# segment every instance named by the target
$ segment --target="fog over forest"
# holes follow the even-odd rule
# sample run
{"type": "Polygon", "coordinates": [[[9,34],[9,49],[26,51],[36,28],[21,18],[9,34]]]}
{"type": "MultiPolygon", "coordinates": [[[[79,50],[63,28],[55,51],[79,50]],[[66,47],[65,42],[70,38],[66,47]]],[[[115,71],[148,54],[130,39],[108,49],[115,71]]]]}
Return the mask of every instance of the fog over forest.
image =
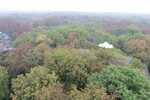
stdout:
{"type": "Polygon", "coordinates": [[[118,12],[76,11],[21,11],[17,10],[11,11],[7,11],[3,9],[0,9],[0,91],[0,100],[149,100],[150,98],[150,14],[143,12],[144,13],[118,12]]]}

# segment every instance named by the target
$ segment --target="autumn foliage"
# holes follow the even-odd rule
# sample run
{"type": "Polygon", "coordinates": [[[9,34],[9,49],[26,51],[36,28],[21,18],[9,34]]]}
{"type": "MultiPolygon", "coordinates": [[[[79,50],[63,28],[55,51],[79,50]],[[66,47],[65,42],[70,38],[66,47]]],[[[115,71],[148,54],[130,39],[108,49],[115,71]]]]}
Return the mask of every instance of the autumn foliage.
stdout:
{"type": "Polygon", "coordinates": [[[65,15],[65,13],[58,14],[48,13],[37,14],[23,14],[13,15],[9,17],[5,16],[0,16],[0,31],[7,34],[10,38],[12,42],[11,44],[6,44],[5,36],[0,36],[0,100],[139,100],[148,100],[150,97],[150,83],[147,78],[147,76],[144,76],[141,71],[147,67],[150,70],[150,30],[150,19],[147,17],[132,17],[114,16],[112,17],[104,15],[94,15],[94,13],[90,15],[79,14],[71,14],[65,15]],[[105,42],[112,44],[114,48],[111,49],[107,48],[98,47],[98,45],[105,42]],[[7,48],[9,50],[3,50],[3,48],[7,48]]]}

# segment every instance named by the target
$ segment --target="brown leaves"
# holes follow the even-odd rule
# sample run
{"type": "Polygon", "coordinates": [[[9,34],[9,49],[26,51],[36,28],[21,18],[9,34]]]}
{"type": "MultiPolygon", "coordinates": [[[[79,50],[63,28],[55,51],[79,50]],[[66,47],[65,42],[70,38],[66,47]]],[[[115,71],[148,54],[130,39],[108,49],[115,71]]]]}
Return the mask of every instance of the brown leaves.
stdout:
{"type": "Polygon", "coordinates": [[[147,52],[149,49],[149,47],[147,43],[145,42],[147,41],[136,39],[138,40],[131,40],[125,44],[124,50],[129,54],[132,54],[134,56],[138,56],[139,53],[143,52],[147,52]]]}
{"type": "Polygon", "coordinates": [[[80,91],[78,90],[77,89],[74,85],[72,89],[72,90],[68,92],[69,95],[71,99],[76,100],[115,100],[116,96],[117,95],[107,95],[106,90],[105,88],[101,87],[95,87],[95,86],[91,84],[89,85],[85,88],[80,91]]]}
{"type": "Polygon", "coordinates": [[[55,87],[50,85],[49,87],[45,87],[39,90],[36,90],[36,92],[34,94],[36,100],[69,100],[69,97],[65,94],[63,93],[62,86],[59,84],[56,86],[55,87]]]}

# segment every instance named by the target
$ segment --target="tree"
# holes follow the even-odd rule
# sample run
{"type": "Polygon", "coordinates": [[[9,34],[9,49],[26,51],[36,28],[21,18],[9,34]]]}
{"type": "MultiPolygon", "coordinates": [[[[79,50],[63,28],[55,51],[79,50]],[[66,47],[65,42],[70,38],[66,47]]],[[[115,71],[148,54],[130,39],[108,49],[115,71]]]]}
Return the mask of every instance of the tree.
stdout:
{"type": "Polygon", "coordinates": [[[139,33],[141,33],[141,31],[138,27],[134,26],[129,26],[125,28],[126,33],[130,33],[132,35],[139,33]]]}
{"type": "Polygon", "coordinates": [[[87,77],[89,76],[87,72],[86,66],[87,62],[86,59],[85,59],[81,56],[77,54],[73,53],[75,54],[71,53],[73,54],[70,54],[66,56],[59,62],[58,62],[57,66],[52,69],[56,70],[56,72],[60,78],[63,83],[64,81],[65,87],[65,89],[68,90],[70,89],[71,85],[76,85],[78,89],[79,88],[83,88],[85,85],[87,77]]]}
{"type": "Polygon", "coordinates": [[[35,32],[27,32],[22,35],[24,36],[20,38],[19,36],[16,40],[15,40],[12,42],[13,46],[17,47],[18,46],[25,43],[35,44],[36,40],[37,35],[36,37],[37,33],[35,32]]]}
{"type": "Polygon", "coordinates": [[[113,57],[115,53],[116,52],[111,51],[113,50],[107,49],[99,48],[101,49],[98,49],[95,53],[96,58],[97,56],[98,61],[100,61],[104,63],[104,65],[109,65],[110,64],[109,59],[113,57]]]}
{"type": "Polygon", "coordinates": [[[146,64],[149,64],[150,62],[150,55],[149,57],[150,53],[149,48],[147,52],[142,52],[138,54],[140,55],[137,56],[140,60],[146,64]]]}
{"type": "Polygon", "coordinates": [[[82,60],[83,58],[86,62],[85,63],[86,68],[85,66],[86,70],[87,68],[87,73],[90,75],[95,72],[99,72],[104,68],[106,67],[107,63],[105,63],[105,61],[108,62],[108,58],[107,61],[104,56],[102,55],[104,55],[108,56],[109,54],[108,53],[110,52],[108,52],[105,54],[102,53],[104,52],[100,49],[96,50],[98,51],[94,50],[84,49],[79,49],[80,52],[77,54],[82,57],[82,60]]]}
{"type": "Polygon", "coordinates": [[[129,41],[131,37],[127,35],[121,35],[119,36],[118,37],[118,44],[117,42],[116,47],[122,50],[123,50],[124,44],[129,41]]]}
{"type": "Polygon", "coordinates": [[[37,39],[36,40],[37,44],[38,43],[44,42],[47,38],[46,35],[39,35],[37,39]]]}
{"type": "Polygon", "coordinates": [[[45,62],[46,66],[49,68],[57,68],[58,67],[57,64],[62,61],[64,57],[71,53],[75,53],[77,50],[73,48],[69,47],[71,46],[65,45],[58,45],[57,48],[53,49],[52,54],[49,56],[47,56],[47,60],[48,58],[49,60],[45,62]]]}
{"type": "Polygon", "coordinates": [[[99,37],[101,42],[106,42],[110,43],[114,45],[117,45],[118,41],[118,37],[114,35],[108,34],[110,33],[107,33],[100,35],[100,37],[99,37]]]}
{"type": "Polygon", "coordinates": [[[50,31],[47,37],[52,39],[53,41],[52,46],[54,46],[61,45],[65,43],[65,39],[63,35],[58,33],[59,32],[52,31],[51,33],[50,31]]]}
{"type": "Polygon", "coordinates": [[[35,49],[30,49],[32,50],[25,51],[27,52],[23,55],[22,56],[23,63],[26,65],[23,67],[28,66],[28,69],[35,67],[39,65],[43,65],[43,53],[42,53],[39,51],[35,49]]]}
{"type": "Polygon", "coordinates": [[[77,36],[80,42],[86,40],[87,36],[88,38],[89,33],[90,32],[85,29],[87,28],[81,27],[77,27],[73,29],[73,33],[74,31],[77,36]]]}
{"type": "Polygon", "coordinates": [[[95,49],[98,48],[97,44],[94,42],[85,41],[81,42],[79,47],[75,47],[78,48],[91,49],[95,49]]]}
{"type": "Polygon", "coordinates": [[[136,40],[131,40],[126,43],[124,48],[127,53],[130,54],[137,56],[135,55],[137,54],[138,56],[138,53],[145,52],[146,52],[148,48],[148,44],[143,40],[138,40],[140,39],[136,40]]]}
{"type": "Polygon", "coordinates": [[[35,100],[35,94],[36,90],[40,90],[40,89],[48,87],[51,85],[52,86],[56,86],[58,82],[58,78],[55,74],[55,73],[50,71],[50,70],[43,66],[37,66],[39,67],[32,68],[30,73],[28,73],[24,76],[25,75],[18,75],[17,78],[12,79],[12,88],[13,92],[12,97],[16,98],[18,100],[35,100]]]}
{"type": "MultiPolygon", "coordinates": [[[[57,71],[56,72],[60,78],[60,79],[63,83],[64,81],[65,89],[68,90],[70,89],[72,85],[76,85],[78,89],[83,88],[85,87],[86,81],[90,74],[94,72],[97,72],[102,71],[100,70],[106,66],[102,64],[104,63],[102,62],[95,56],[94,51],[86,50],[85,51],[84,49],[79,51],[73,50],[69,50],[70,52],[66,55],[64,51],[62,51],[56,55],[62,55],[63,53],[63,56],[58,56],[59,58],[61,60],[57,60],[55,57],[54,60],[55,62],[54,67],[51,63],[49,67],[49,68],[55,71],[57,71]]],[[[57,49],[60,50],[62,49],[57,49]]]]}
{"type": "Polygon", "coordinates": [[[112,33],[117,36],[124,35],[126,32],[126,30],[122,28],[121,28],[117,29],[117,30],[112,33]]]}
{"type": "Polygon", "coordinates": [[[6,57],[5,61],[6,61],[8,65],[7,67],[8,71],[11,76],[11,77],[15,77],[20,74],[24,74],[28,71],[29,71],[31,67],[33,67],[31,63],[33,63],[32,61],[30,64],[28,60],[30,60],[25,58],[27,57],[31,57],[29,56],[28,55],[28,51],[32,49],[33,48],[31,44],[23,44],[21,45],[20,45],[15,49],[9,52],[7,56],[6,57]]]}
{"type": "Polygon", "coordinates": [[[60,27],[59,27],[53,30],[54,31],[59,32],[57,33],[62,34],[65,39],[67,39],[67,37],[69,33],[69,27],[67,26],[62,26],[60,27]]]}
{"type": "Polygon", "coordinates": [[[92,76],[88,78],[88,82],[89,84],[93,84],[97,86],[102,85],[107,89],[108,93],[118,94],[119,95],[118,99],[125,100],[138,100],[136,99],[144,100],[148,100],[150,97],[150,83],[144,75],[137,69],[135,69],[127,67],[114,66],[112,65],[105,69],[100,73],[94,73],[92,76]]]}
{"type": "Polygon", "coordinates": [[[3,66],[8,66],[8,62],[6,61],[8,53],[6,52],[0,52],[0,65],[3,66]]]}
{"type": "Polygon", "coordinates": [[[131,40],[127,42],[124,46],[124,51],[128,54],[129,54],[137,58],[138,58],[142,61],[146,63],[146,60],[143,59],[147,56],[143,56],[146,54],[147,55],[150,49],[150,46],[149,48],[148,43],[145,42],[147,41],[136,39],[138,40],[131,40]]]}
{"type": "MultiPolygon", "coordinates": [[[[64,48],[57,47],[52,53],[51,57],[46,57],[49,58],[49,61],[46,61],[45,63],[48,68],[52,68],[53,70],[56,69],[57,69],[58,66],[57,66],[59,62],[61,62],[65,56],[67,56],[70,52],[70,51],[64,48]],[[53,69],[53,68],[54,68],[54,69],[53,69]]],[[[59,69],[58,68],[58,70],[59,70],[59,69]]]]}
{"type": "MultiPolygon", "coordinates": [[[[39,65],[45,65],[47,67],[48,66],[53,62],[51,50],[49,46],[44,43],[41,43],[35,47],[34,50],[38,52],[40,52],[38,53],[42,56],[38,56],[41,58],[39,62],[39,65]]],[[[36,56],[37,56],[37,55],[36,54],[36,56]]]]}
{"type": "Polygon", "coordinates": [[[149,37],[145,37],[144,39],[146,42],[146,44],[147,42],[150,47],[150,35],[149,37]]]}
{"type": "Polygon", "coordinates": [[[146,67],[146,66],[147,65],[142,62],[140,62],[142,61],[136,58],[133,58],[131,62],[131,67],[136,68],[138,68],[142,70],[143,69],[146,67]]]}
{"type": "Polygon", "coordinates": [[[0,67],[0,91],[1,89],[0,94],[0,100],[7,100],[9,98],[9,94],[8,83],[8,77],[9,79],[8,73],[6,69],[7,68],[5,68],[1,66],[0,67]]]}
{"type": "Polygon", "coordinates": [[[66,43],[70,45],[72,47],[76,47],[77,44],[79,44],[79,42],[75,33],[76,32],[69,32],[69,33],[66,43]]]}
{"type": "Polygon", "coordinates": [[[14,39],[21,33],[26,32],[31,30],[32,26],[33,25],[29,25],[31,24],[25,21],[15,19],[17,18],[9,17],[3,17],[1,18],[0,19],[0,28],[1,32],[5,32],[6,33],[11,37],[14,39]]]}
{"type": "Polygon", "coordinates": [[[36,90],[35,95],[34,93],[35,97],[35,100],[70,100],[68,95],[65,94],[61,85],[59,84],[56,86],[51,86],[51,85],[47,87],[43,87],[42,89],[38,90],[36,90]]]}
{"type": "Polygon", "coordinates": [[[68,50],[61,48],[57,48],[53,53],[53,55],[52,56],[56,59],[61,59],[63,57],[67,56],[69,52],[68,50]]]}
{"type": "Polygon", "coordinates": [[[118,35],[116,36],[131,34],[129,35],[133,35],[141,33],[141,29],[137,28],[139,27],[131,26],[127,26],[129,27],[121,28],[120,28],[113,32],[113,34],[118,35]]]}
{"type": "Polygon", "coordinates": [[[77,90],[75,86],[74,85],[73,89],[68,92],[69,95],[72,100],[117,100],[115,98],[117,97],[114,95],[109,95],[106,93],[106,89],[102,87],[98,86],[99,87],[95,87],[95,86],[91,84],[86,87],[87,88],[81,89],[81,91],[77,90]]]}

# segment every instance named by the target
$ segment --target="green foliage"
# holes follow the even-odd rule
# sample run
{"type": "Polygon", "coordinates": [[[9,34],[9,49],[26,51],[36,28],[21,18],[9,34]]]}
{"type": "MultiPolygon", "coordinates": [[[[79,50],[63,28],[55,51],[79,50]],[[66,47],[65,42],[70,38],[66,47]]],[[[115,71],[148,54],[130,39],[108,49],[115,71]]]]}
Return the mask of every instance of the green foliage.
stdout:
{"type": "Polygon", "coordinates": [[[90,75],[95,72],[99,72],[104,68],[105,68],[107,64],[106,64],[104,59],[106,58],[101,58],[100,60],[100,56],[102,55],[98,54],[102,52],[101,51],[99,52],[98,53],[99,49],[98,51],[86,49],[79,49],[80,52],[77,54],[80,55],[82,58],[83,59],[87,62],[85,64],[88,74],[90,74],[90,75]]]}
{"type": "Polygon", "coordinates": [[[133,58],[131,62],[131,66],[135,68],[138,68],[142,70],[143,69],[146,67],[146,64],[145,64],[138,59],[134,58],[133,58]]]}
{"type": "Polygon", "coordinates": [[[128,34],[133,35],[141,33],[141,29],[138,28],[134,26],[129,26],[125,28],[120,28],[118,29],[114,32],[112,33],[118,36],[121,35],[127,35],[128,34]]]}
{"type": "Polygon", "coordinates": [[[95,23],[91,23],[93,22],[89,23],[86,23],[85,25],[86,29],[90,32],[95,32],[97,30],[102,30],[103,29],[99,24],[95,23]]]}
{"type": "Polygon", "coordinates": [[[41,43],[35,47],[33,51],[37,52],[39,54],[35,56],[39,58],[40,59],[36,59],[39,60],[38,63],[39,65],[43,65],[48,66],[52,61],[53,63],[52,57],[51,50],[49,46],[44,43],[41,43]],[[38,56],[39,55],[41,56],[38,56]]]}
{"type": "Polygon", "coordinates": [[[48,37],[52,39],[53,41],[52,45],[56,46],[59,45],[64,44],[65,40],[65,39],[62,34],[60,34],[56,32],[50,32],[48,35],[48,37]]]}
{"type": "Polygon", "coordinates": [[[122,35],[118,36],[118,44],[117,42],[116,47],[122,50],[123,50],[123,48],[124,44],[130,40],[132,38],[128,35],[122,35]]]}
{"type": "Polygon", "coordinates": [[[0,66],[6,66],[4,67],[8,66],[8,62],[6,61],[8,53],[7,55],[7,52],[3,53],[5,52],[1,53],[0,54],[0,66]]]}
{"type": "Polygon", "coordinates": [[[9,94],[8,83],[8,77],[9,79],[8,73],[6,69],[4,67],[0,66],[0,100],[7,100],[9,98],[9,94]]]}
{"type": "Polygon", "coordinates": [[[126,30],[122,28],[118,29],[112,33],[117,36],[122,35],[124,35],[126,32],[126,30]]]}
{"type": "Polygon", "coordinates": [[[141,29],[140,29],[137,27],[131,26],[129,26],[125,28],[126,33],[131,33],[129,34],[133,35],[137,33],[141,33],[141,29]]]}
{"type": "Polygon", "coordinates": [[[100,42],[107,42],[112,44],[115,45],[118,43],[118,37],[114,35],[108,34],[110,33],[106,33],[101,35],[100,36],[100,42]]]}
{"type": "Polygon", "coordinates": [[[22,44],[27,43],[35,43],[37,35],[36,37],[36,33],[28,32],[28,34],[27,32],[23,38],[18,38],[14,41],[12,43],[14,47],[15,45],[15,47],[22,44]]]}
{"type": "Polygon", "coordinates": [[[24,43],[31,43],[35,44],[37,40],[37,42],[41,41],[41,40],[38,39],[41,39],[39,36],[43,36],[43,35],[47,38],[44,38],[44,40],[43,39],[42,37],[42,42],[43,41],[45,41],[43,40],[49,41],[50,38],[52,40],[50,41],[54,41],[49,43],[54,46],[55,46],[63,44],[65,42],[65,38],[66,40],[69,33],[69,27],[60,27],[58,28],[51,30],[53,31],[45,30],[40,30],[37,32],[36,33],[34,29],[33,31],[27,33],[23,33],[26,35],[22,36],[24,37],[18,38],[14,41],[13,42],[12,44],[15,46],[17,46],[24,43]]]}
{"type": "Polygon", "coordinates": [[[12,97],[16,98],[18,100],[35,100],[34,97],[34,93],[35,95],[36,90],[39,90],[43,88],[47,87],[51,85],[52,86],[56,86],[57,82],[58,82],[58,78],[55,74],[55,73],[50,71],[50,70],[43,66],[37,66],[39,67],[32,68],[30,73],[28,73],[24,76],[22,75],[18,75],[18,77],[13,79],[12,80],[12,89],[14,92],[14,94],[12,94],[12,97]]]}
{"type": "MultiPolygon", "coordinates": [[[[80,52],[71,52],[68,54],[62,57],[61,60],[57,60],[57,63],[56,61],[56,57],[55,60],[55,66],[52,66],[52,63],[49,68],[51,68],[56,71],[56,72],[59,76],[61,80],[61,81],[65,83],[65,87],[67,90],[70,89],[71,85],[75,85],[78,87],[76,88],[81,88],[85,87],[86,81],[86,80],[91,73],[92,75],[92,73],[101,71],[102,68],[105,68],[105,64],[107,64],[103,62],[105,61],[104,58],[97,58],[99,57],[97,53],[94,52],[96,51],[85,50],[87,49],[81,49],[80,52]]],[[[107,53],[109,56],[108,52],[107,53]]],[[[104,53],[103,55],[105,55],[104,53]]]]}
{"type": "Polygon", "coordinates": [[[131,39],[143,39],[144,38],[144,34],[140,33],[137,33],[133,35],[131,39]]]}
{"type": "Polygon", "coordinates": [[[43,53],[47,51],[50,51],[50,47],[44,43],[41,43],[35,47],[35,49],[43,53]]]}
{"type": "Polygon", "coordinates": [[[112,66],[107,67],[109,68],[104,69],[101,73],[97,73],[93,74],[89,79],[88,77],[88,83],[91,83],[97,86],[102,85],[106,88],[109,93],[117,93],[119,95],[118,99],[125,100],[138,100],[136,99],[144,100],[148,100],[150,97],[150,83],[146,78],[139,70],[130,68],[128,67],[112,66]]]}
{"type": "Polygon", "coordinates": [[[36,32],[41,32],[48,29],[48,27],[41,25],[39,26],[38,26],[34,28],[33,27],[31,31],[36,32]]]}
{"type": "Polygon", "coordinates": [[[85,88],[80,91],[76,89],[75,85],[72,90],[69,91],[69,95],[72,100],[115,100],[115,97],[117,96],[113,95],[107,95],[106,90],[105,88],[98,86],[100,87],[95,87],[95,86],[91,84],[89,85],[85,88]]]}
{"type": "Polygon", "coordinates": [[[138,58],[139,56],[140,60],[146,64],[150,63],[150,55],[149,57],[150,53],[150,50],[149,52],[150,48],[149,50],[148,48],[148,52],[143,52],[139,53],[138,58]]]}
{"type": "Polygon", "coordinates": [[[121,50],[125,49],[123,48],[126,42],[127,43],[129,40],[134,39],[132,40],[139,39],[143,39],[144,37],[145,36],[141,33],[137,33],[133,34],[132,35],[128,33],[119,35],[119,36],[108,34],[110,33],[104,33],[106,34],[102,34],[100,37],[100,42],[107,42],[113,44],[115,47],[121,49],[121,50]]]}
{"type": "Polygon", "coordinates": [[[98,36],[89,35],[87,38],[87,41],[92,42],[99,43],[100,40],[98,36]]]}
{"type": "Polygon", "coordinates": [[[58,49],[54,51],[52,56],[58,59],[59,59],[67,55],[68,55],[69,51],[65,49],[61,48],[58,48],[58,49]]]}
{"type": "Polygon", "coordinates": [[[113,57],[114,51],[110,49],[99,48],[95,53],[96,58],[97,56],[98,61],[100,61],[104,63],[105,65],[109,65],[110,64],[109,59],[113,57]]]}
{"type": "Polygon", "coordinates": [[[81,27],[77,27],[73,29],[73,33],[74,31],[80,41],[82,41],[86,40],[87,36],[88,38],[89,32],[85,29],[87,28],[81,27]]]}
{"type": "Polygon", "coordinates": [[[83,57],[76,54],[70,54],[66,56],[59,62],[58,61],[58,66],[57,64],[58,69],[56,70],[61,80],[61,81],[65,83],[65,87],[67,90],[70,89],[71,85],[75,85],[79,88],[81,88],[85,86],[86,80],[89,75],[88,75],[86,67],[87,62],[86,59],[83,58],[83,57]]]}
{"type": "Polygon", "coordinates": [[[62,26],[60,27],[59,27],[53,30],[52,32],[56,33],[54,32],[56,32],[63,35],[64,38],[67,39],[69,32],[69,27],[67,26],[62,26]]]}
{"type": "Polygon", "coordinates": [[[83,41],[82,43],[81,41],[79,48],[90,49],[94,49],[98,48],[97,44],[95,42],[83,41]]]}
{"type": "Polygon", "coordinates": [[[33,49],[31,50],[26,51],[26,53],[27,54],[23,55],[22,60],[25,61],[23,62],[28,64],[29,65],[25,65],[28,66],[30,68],[40,65],[44,64],[43,63],[42,59],[43,61],[43,54],[39,51],[35,49],[33,49]]]}
{"type": "MultiPolygon", "coordinates": [[[[73,15],[68,14],[67,16],[63,14],[58,15],[54,13],[47,14],[48,13],[29,15],[23,14],[19,15],[15,18],[0,18],[0,27],[1,31],[6,33],[14,39],[16,39],[12,43],[15,49],[0,54],[0,65],[5,66],[8,70],[9,75],[12,80],[12,84],[8,85],[13,88],[12,89],[11,97],[15,100],[77,100],[96,100],[100,99],[105,100],[115,100],[113,99],[130,100],[142,99],[146,100],[149,99],[149,83],[141,74],[141,73],[135,69],[137,68],[141,70],[150,64],[150,38],[148,34],[150,33],[150,20],[147,18],[118,17],[114,17],[98,16],[93,14],[88,16],[86,15],[73,15]],[[99,48],[98,44],[103,42],[107,42],[114,45],[114,49],[99,48]],[[118,67],[112,66],[108,68],[106,67],[112,64],[119,65],[123,67],[118,67]],[[61,86],[58,85],[57,78],[61,81],[61,86]],[[87,78],[89,82],[93,82],[93,84],[87,85],[87,78]],[[97,78],[89,78],[91,75],[97,78]],[[128,68],[122,66],[129,66],[128,68]],[[53,70],[56,74],[52,73],[53,70]],[[93,75],[91,74],[96,73],[93,75]]],[[[0,81],[1,85],[0,88],[7,88],[8,82],[8,76],[4,75],[6,70],[2,71],[0,70],[0,81]]],[[[7,99],[9,98],[8,90],[1,89],[0,96],[0,100],[7,99]]]]}
{"type": "Polygon", "coordinates": [[[65,40],[65,38],[66,40],[69,33],[69,27],[65,26],[61,26],[61,27],[56,28],[51,31],[47,30],[43,31],[38,34],[43,35],[45,35],[47,38],[52,40],[54,42],[51,42],[52,47],[53,46],[55,46],[59,45],[64,44],[65,40]]]}

